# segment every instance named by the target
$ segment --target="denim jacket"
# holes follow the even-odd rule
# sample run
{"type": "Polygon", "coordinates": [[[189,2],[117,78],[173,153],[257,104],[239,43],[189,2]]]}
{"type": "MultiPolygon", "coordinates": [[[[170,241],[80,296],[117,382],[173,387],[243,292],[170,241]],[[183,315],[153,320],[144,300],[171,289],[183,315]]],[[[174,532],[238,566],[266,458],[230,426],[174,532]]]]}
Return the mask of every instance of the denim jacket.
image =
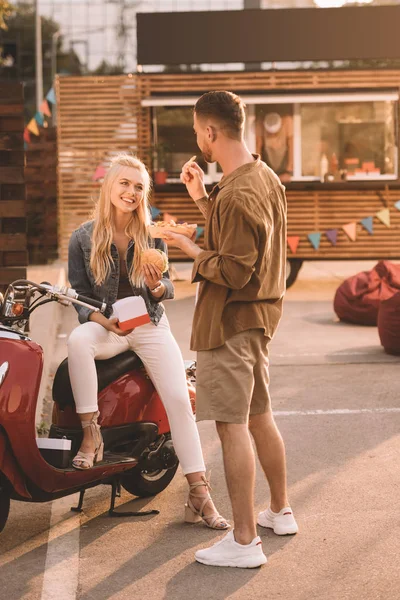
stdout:
{"type": "MultiPolygon", "coordinates": [[[[91,241],[94,221],[87,221],[72,233],[69,244],[68,267],[69,280],[72,286],[78,293],[100,301],[104,301],[107,305],[105,316],[110,317],[112,310],[112,305],[117,299],[120,270],[120,260],[118,251],[115,245],[111,244],[111,254],[112,260],[111,271],[104,282],[100,286],[96,284],[90,267],[91,241]]],[[[159,298],[153,298],[147,286],[136,287],[132,285],[132,296],[143,296],[151,321],[157,326],[164,312],[164,308],[161,302],[166,299],[172,299],[174,295],[174,287],[169,277],[169,272],[163,273],[162,282],[165,287],[165,293],[159,298]]],[[[88,319],[93,310],[79,305],[73,305],[78,313],[79,323],[85,323],[88,319]]],[[[132,264],[135,246],[134,241],[130,239],[127,251],[126,258],[127,271],[129,272],[132,264]]],[[[154,240],[150,238],[150,244],[156,248],[167,252],[165,243],[159,238],[154,240]]]]}

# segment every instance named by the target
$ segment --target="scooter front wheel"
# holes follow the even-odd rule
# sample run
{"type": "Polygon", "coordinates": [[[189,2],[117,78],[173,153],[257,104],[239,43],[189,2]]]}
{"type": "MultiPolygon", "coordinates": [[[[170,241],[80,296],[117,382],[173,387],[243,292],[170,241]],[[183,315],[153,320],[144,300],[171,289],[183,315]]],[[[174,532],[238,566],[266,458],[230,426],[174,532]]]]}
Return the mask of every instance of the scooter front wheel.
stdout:
{"type": "Polygon", "coordinates": [[[6,524],[8,518],[10,506],[10,497],[8,493],[2,486],[1,481],[0,482],[0,532],[2,532],[6,524]]]}
{"type": "Polygon", "coordinates": [[[172,480],[178,467],[178,464],[173,467],[168,469],[157,470],[152,472],[147,472],[137,467],[125,473],[121,479],[121,483],[125,490],[134,496],[143,497],[147,497],[156,495],[163,491],[169,484],[172,480]]]}

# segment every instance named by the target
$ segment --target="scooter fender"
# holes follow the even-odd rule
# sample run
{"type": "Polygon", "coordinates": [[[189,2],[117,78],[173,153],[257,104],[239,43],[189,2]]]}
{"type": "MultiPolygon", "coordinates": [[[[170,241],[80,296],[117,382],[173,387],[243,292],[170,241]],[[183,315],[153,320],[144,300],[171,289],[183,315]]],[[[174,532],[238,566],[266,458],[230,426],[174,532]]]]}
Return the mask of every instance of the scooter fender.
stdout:
{"type": "Polygon", "coordinates": [[[8,480],[16,493],[20,496],[27,499],[31,499],[31,496],[26,487],[24,477],[18,465],[13,456],[9,447],[8,441],[4,432],[0,430],[0,474],[3,474],[8,480]]]}

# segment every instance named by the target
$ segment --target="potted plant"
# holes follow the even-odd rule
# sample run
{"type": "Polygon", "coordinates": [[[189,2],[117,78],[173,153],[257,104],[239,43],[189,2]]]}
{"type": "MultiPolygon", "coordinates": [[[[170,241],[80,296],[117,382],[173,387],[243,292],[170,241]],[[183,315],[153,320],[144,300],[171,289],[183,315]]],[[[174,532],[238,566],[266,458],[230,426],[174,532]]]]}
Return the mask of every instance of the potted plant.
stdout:
{"type": "Polygon", "coordinates": [[[168,174],[167,173],[166,164],[168,148],[165,143],[161,142],[153,147],[153,175],[154,181],[156,185],[164,185],[166,182],[168,174]]]}

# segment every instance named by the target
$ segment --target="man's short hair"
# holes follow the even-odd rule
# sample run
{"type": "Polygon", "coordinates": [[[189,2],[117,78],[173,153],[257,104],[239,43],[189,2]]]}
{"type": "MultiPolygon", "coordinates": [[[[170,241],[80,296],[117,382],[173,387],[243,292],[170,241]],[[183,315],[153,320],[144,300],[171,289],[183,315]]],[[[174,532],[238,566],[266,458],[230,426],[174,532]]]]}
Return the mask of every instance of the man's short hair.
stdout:
{"type": "Polygon", "coordinates": [[[225,135],[235,140],[241,140],[243,133],[245,118],[245,105],[241,98],[232,92],[226,91],[212,91],[204,94],[199,98],[195,105],[194,110],[196,117],[201,119],[208,118],[213,118],[220,123],[225,135]]]}

